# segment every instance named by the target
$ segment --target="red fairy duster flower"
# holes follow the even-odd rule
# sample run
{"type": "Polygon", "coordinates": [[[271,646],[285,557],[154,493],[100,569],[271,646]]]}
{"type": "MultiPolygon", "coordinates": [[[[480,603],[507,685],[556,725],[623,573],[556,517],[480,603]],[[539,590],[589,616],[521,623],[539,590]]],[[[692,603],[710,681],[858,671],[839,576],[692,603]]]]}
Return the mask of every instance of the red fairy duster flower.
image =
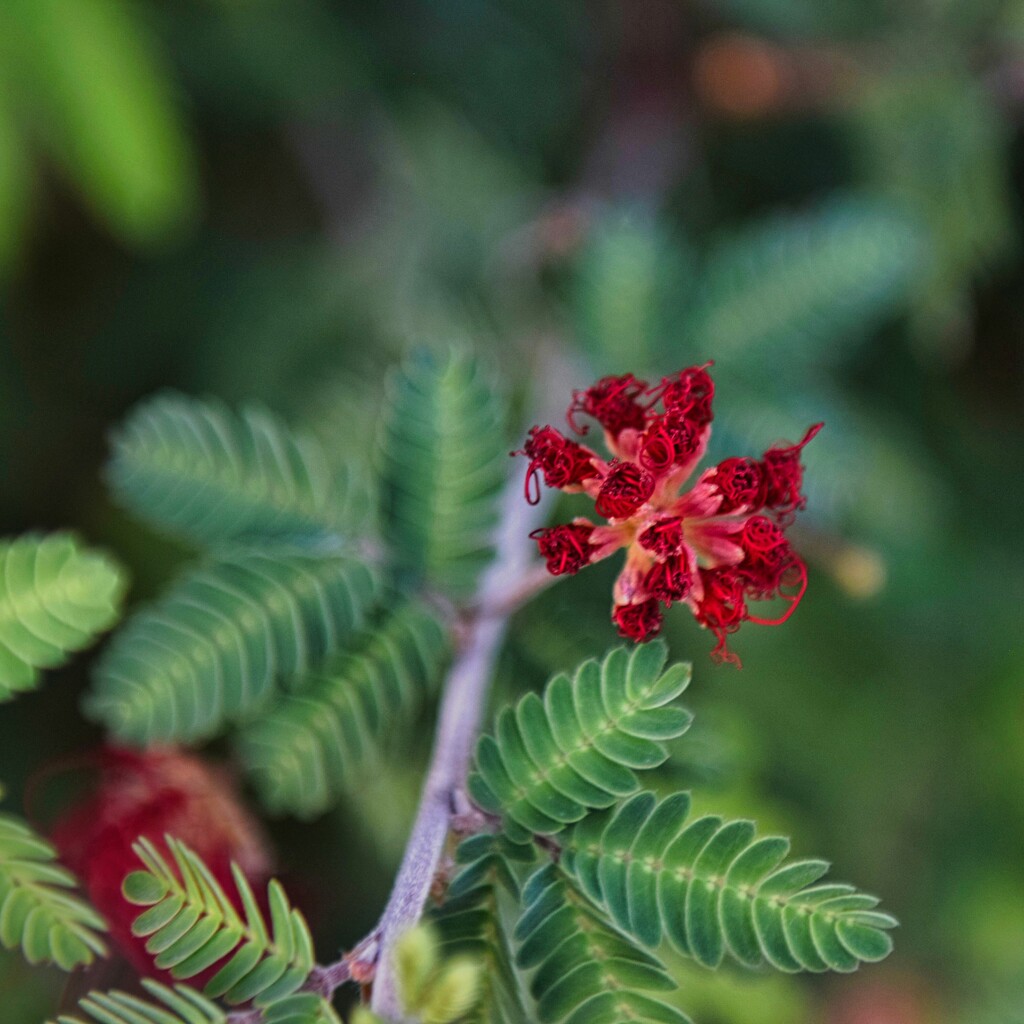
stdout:
{"type": "Polygon", "coordinates": [[[611,457],[607,460],[550,427],[533,427],[522,452],[531,460],[527,474],[527,498],[534,501],[539,497],[539,472],[548,486],[589,495],[608,525],[596,525],[585,519],[532,533],[552,575],[572,574],[624,547],[628,556],[614,588],[613,621],[622,636],[641,642],[658,634],[664,607],[686,602],[698,622],[716,635],[715,659],[739,662],[727,647],[727,638],[745,622],[776,625],[789,618],[806,590],[806,567],[785,536],[784,530],[804,505],[802,451],[823,425],[812,426],[797,445],[780,444],[767,450],[760,459],[732,457],[703,472],[687,490],[683,489],[707,448],[713,414],[714,385],[707,365],[685,369],[650,386],[630,374],[603,378],[586,390],[575,392],[566,418],[579,434],[587,431],[577,420],[583,414],[600,422],[611,457]],[[751,601],[784,600],[788,606],[772,619],[750,614],[751,601]]]}
{"type": "Polygon", "coordinates": [[[144,939],[131,935],[131,924],[141,910],[124,899],[121,888],[126,875],[143,867],[131,847],[140,836],[147,837],[169,858],[163,837],[169,834],[183,841],[201,857],[230,896],[236,894],[229,865],[236,861],[258,893],[270,876],[269,854],[257,824],[239,803],[227,780],[196,757],[172,750],[142,752],[108,748],[89,759],[100,772],[92,794],[55,823],[51,836],[64,861],[79,877],[91,902],[109,923],[111,936],[127,959],[143,975],[171,978],[155,969],[144,939]]]}

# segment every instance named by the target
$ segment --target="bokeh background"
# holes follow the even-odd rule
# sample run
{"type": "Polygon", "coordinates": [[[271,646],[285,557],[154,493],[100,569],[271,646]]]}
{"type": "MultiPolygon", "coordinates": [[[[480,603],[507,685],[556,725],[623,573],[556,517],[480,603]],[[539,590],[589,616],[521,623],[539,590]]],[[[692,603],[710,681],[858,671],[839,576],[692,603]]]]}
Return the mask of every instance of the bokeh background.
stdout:
{"type": "MultiPolygon", "coordinates": [[[[71,526],[130,565],[136,601],[155,593],[183,556],[111,506],[101,480],[106,432],[136,400],[162,387],[262,402],[317,431],[340,456],[367,448],[386,366],[411,344],[469,339],[501,369],[517,409],[527,402],[534,353],[556,345],[580,365],[581,386],[596,372],[660,373],[714,359],[717,452],[752,454],[820,419],[828,426],[807,452],[810,508],[800,522],[812,583],[801,610],[783,630],[744,628],[735,641],[745,669],[712,666],[708,639],[682,611],[667,622],[674,654],[697,662],[689,700],[699,723],[678,748],[678,773],[696,786],[700,803],[793,834],[797,853],[830,856],[837,874],[879,893],[903,922],[891,960],[848,978],[756,977],[682,967],[684,1004],[701,1024],[1018,1024],[1024,1020],[1024,436],[1024,267],[1020,208],[1024,166],[1024,4],[1019,0],[446,0],[8,0],[0,5],[0,533],[71,526]]],[[[353,942],[375,919],[399,855],[425,751],[415,750],[318,824],[273,824],[281,871],[329,946],[353,942]]],[[[609,572],[595,569],[556,587],[518,617],[501,678],[508,693],[610,645],[609,572]]],[[[15,806],[46,763],[98,741],[75,707],[88,673],[88,657],[2,711],[0,767],[15,806]]],[[[61,980],[0,954],[2,1018],[32,1024],[54,1010],[61,980]]]]}

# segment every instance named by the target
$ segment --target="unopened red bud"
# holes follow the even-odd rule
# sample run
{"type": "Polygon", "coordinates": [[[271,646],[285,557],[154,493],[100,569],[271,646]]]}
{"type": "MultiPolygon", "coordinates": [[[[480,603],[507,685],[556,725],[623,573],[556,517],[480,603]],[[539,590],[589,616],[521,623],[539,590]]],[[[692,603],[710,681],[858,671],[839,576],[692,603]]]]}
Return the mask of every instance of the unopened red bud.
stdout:
{"type": "Polygon", "coordinates": [[[140,909],[127,901],[121,892],[125,876],[143,867],[131,847],[143,835],[169,857],[163,838],[169,834],[182,841],[203,859],[212,874],[234,900],[236,894],[230,863],[236,862],[258,892],[270,873],[268,849],[257,822],[244,808],[226,778],[197,757],[169,749],[144,752],[106,748],[90,759],[99,770],[96,785],[86,799],[59,819],[50,831],[63,861],[80,879],[91,902],[108,922],[112,939],[141,974],[171,977],[154,969],[152,956],[145,951],[145,939],[133,936],[131,926],[140,909]]]}

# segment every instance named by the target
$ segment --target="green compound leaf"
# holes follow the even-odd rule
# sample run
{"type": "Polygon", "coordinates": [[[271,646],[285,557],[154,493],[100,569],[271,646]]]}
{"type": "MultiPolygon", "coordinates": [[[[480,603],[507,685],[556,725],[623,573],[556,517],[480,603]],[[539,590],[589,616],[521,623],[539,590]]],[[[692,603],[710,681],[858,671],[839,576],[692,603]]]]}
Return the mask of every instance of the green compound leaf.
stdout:
{"type": "Polygon", "coordinates": [[[368,508],[365,485],[348,473],[334,469],[320,445],[313,438],[294,432],[266,410],[251,406],[236,413],[221,403],[167,392],[140,404],[113,436],[113,453],[106,473],[117,497],[126,507],[159,528],[203,544],[246,538],[313,540],[347,535],[364,525],[368,508]]]}
{"type": "Polygon", "coordinates": [[[633,1024],[639,1020],[649,1024],[687,1024],[688,1018],[678,1010],[643,993],[651,991],[670,991],[677,987],[660,962],[617,929],[579,892],[554,864],[537,870],[524,888],[524,912],[514,931],[518,944],[517,963],[522,970],[535,969],[529,989],[537,1002],[537,1018],[544,1024],[633,1024]]]}
{"type": "Polygon", "coordinates": [[[226,1024],[227,1014],[191,988],[181,985],[170,988],[150,980],[142,980],[142,986],[157,1002],[151,1002],[121,991],[112,991],[108,993],[92,992],[79,1002],[78,1012],[84,1016],[60,1015],[55,1024],[154,1024],[226,1024]]]}
{"type": "Polygon", "coordinates": [[[243,719],[265,704],[273,692],[275,678],[303,673],[339,648],[364,625],[365,613],[379,590],[374,572],[348,557],[245,551],[216,560],[189,572],[161,600],[137,613],[118,634],[97,667],[95,688],[87,703],[88,713],[105,724],[120,741],[136,744],[202,740],[219,732],[227,722],[243,719]]]}
{"type": "Polygon", "coordinates": [[[692,255],[679,238],[672,235],[658,218],[636,207],[614,207],[597,218],[575,263],[573,297],[579,336],[597,362],[597,368],[618,372],[622,366],[649,365],[652,354],[665,343],[677,344],[679,319],[686,304],[686,283],[694,279],[692,255]]]}
{"type": "Polygon", "coordinates": [[[580,666],[572,679],[565,675],[555,676],[548,684],[542,701],[535,693],[526,695],[515,708],[506,708],[498,717],[495,736],[483,736],[477,746],[476,770],[468,782],[473,799],[485,810],[504,815],[510,836],[524,842],[530,832],[551,835],[584,818],[591,809],[608,807],[640,788],[634,770],[654,768],[666,761],[667,752],[661,741],[677,738],[687,730],[693,717],[685,709],[665,706],[684,690],[690,681],[690,665],[679,663],[666,668],[667,647],[660,641],[611,651],[601,663],[591,659],[580,666]]]}
{"type": "Polygon", "coordinates": [[[767,360],[774,366],[782,346],[791,360],[794,347],[802,347],[823,358],[844,350],[836,338],[860,338],[905,298],[925,259],[923,240],[912,222],[888,205],[850,199],[831,203],[812,213],[770,218],[721,243],[709,256],[686,331],[692,352],[713,354],[717,363],[735,362],[751,372],[752,361],[767,360]]]}
{"type": "Polygon", "coordinates": [[[422,350],[391,377],[379,451],[382,516],[399,572],[417,579],[426,578],[463,593],[468,591],[488,558],[497,517],[496,501],[507,472],[508,447],[503,443],[502,404],[475,359],[456,351],[437,355],[422,350]]]}
{"type": "Polygon", "coordinates": [[[895,919],[874,909],[879,901],[849,885],[818,882],[829,866],[821,860],[803,860],[783,864],[790,842],[782,837],[756,837],[753,822],[708,816],[688,820],[690,797],[680,792],[659,801],[651,792],[642,792],[614,808],[592,814],[573,829],[560,863],[578,882],[585,893],[608,911],[617,925],[653,948],[666,937],[677,949],[711,968],[719,965],[726,954],[752,968],[766,963],[782,971],[853,971],[861,961],[882,960],[893,948],[886,930],[896,925],[895,919]]]}
{"type": "Polygon", "coordinates": [[[398,939],[391,954],[391,963],[395,976],[396,987],[402,1010],[401,1019],[427,1024],[453,1024],[464,1021],[479,1000],[484,965],[476,958],[466,955],[458,955],[448,958],[442,957],[439,938],[435,929],[429,925],[419,924],[405,931],[398,939]]]}
{"type": "Polygon", "coordinates": [[[305,982],[316,963],[306,920],[290,904],[280,884],[272,880],[268,887],[269,922],[265,919],[252,890],[240,869],[233,864],[234,880],[244,912],[244,919],[200,858],[180,841],[165,837],[174,862],[171,866],[149,839],[142,838],[133,846],[146,869],[127,876],[123,892],[128,901],[148,908],[137,917],[131,929],[135,935],[147,937],[146,947],[158,969],[169,970],[175,979],[189,979],[219,964],[219,968],[203,989],[206,996],[237,1005],[253,1000],[264,1006],[291,995],[305,982]]]}
{"type": "Polygon", "coordinates": [[[106,956],[106,946],[97,933],[107,930],[104,921],[88,904],[70,893],[78,883],[68,871],[55,863],[57,854],[53,847],[37,835],[23,821],[8,815],[0,815],[0,943],[6,949],[19,948],[29,963],[53,963],[67,971],[92,963],[95,956],[106,956]]]}
{"type": "Polygon", "coordinates": [[[263,1008],[262,1024],[342,1024],[341,1019],[327,1001],[318,995],[307,993],[298,993],[274,1002],[263,1008]]]}
{"type": "Polygon", "coordinates": [[[70,652],[81,650],[117,620],[127,580],[117,565],[102,554],[82,549],[77,539],[68,533],[47,535],[31,534],[0,544],[0,701],[11,699],[18,692],[33,688],[38,682],[39,670],[62,665],[70,652]]]}
{"type": "Polygon", "coordinates": [[[267,712],[242,732],[239,743],[243,761],[251,772],[268,810],[309,818],[324,812],[378,758],[384,743],[410,723],[425,696],[434,690],[448,651],[447,633],[431,610],[421,602],[411,601],[397,608],[353,643],[349,651],[337,656],[295,684],[296,693],[280,696],[267,712]]]}
{"type": "Polygon", "coordinates": [[[443,952],[447,955],[466,955],[483,964],[484,968],[479,1002],[465,1019],[465,1024],[527,1024],[533,1017],[527,1010],[515,966],[509,935],[508,918],[519,902],[520,890],[515,869],[535,860],[534,848],[513,843],[501,835],[479,834],[464,840],[456,850],[456,861],[462,867],[449,886],[444,903],[434,919],[441,936],[443,952]]]}
{"type": "Polygon", "coordinates": [[[994,96],[958,60],[939,70],[932,66],[923,68],[910,61],[888,74],[867,80],[851,108],[853,152],[863,186],[900,204],[907,213],[919,217],[928,237],[929,262],[917,279],[911,301],[910,325],[919,343],[933,349],[958,343],[956,336],[973,332],[974,280],[1014,253],[1014,198],[1006,168],[1013,136],[994,96]]]}

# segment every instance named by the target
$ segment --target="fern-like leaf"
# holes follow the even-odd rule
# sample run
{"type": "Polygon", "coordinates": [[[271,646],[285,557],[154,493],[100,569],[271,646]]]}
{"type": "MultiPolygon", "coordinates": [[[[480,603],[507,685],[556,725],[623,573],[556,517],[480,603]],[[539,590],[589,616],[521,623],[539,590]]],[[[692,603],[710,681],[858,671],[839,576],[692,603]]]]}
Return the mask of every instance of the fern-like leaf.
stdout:
{"type": "Polygon", "coordinates": [[[261,1024],[342,1024],[341,1020],[328,1001],[316,994],[308,993],[297,993],[263,1007],[261,1024]]]}
{"type": "Polygon", "coordinates": [[[506,475],[507,449],[502,440],[501,404],[476,360],[455,351],[439,356],[424,351],[409,360],[389,381],[388,398],[380,447],[382,516],[399,571],[415,578],[427,578],[461,592],[468,590],[487,559],[497,518],[496,499],[506,475]]]}
{"type": "Polygon", "coordinates": [[[449,886],[444,904],[435,917],[442,939],[442,948],[446,954],[467,955],[484,964],[481,997],[465,1024],[528,1024],[530,1016],[525,1007],[505,921],[513,905],[518,906],[520,891],[514,866],[532,863],[536,857],[532,847],[512,843],[502,835],[479,834],[464,840],[456,850],[456,860],[462,867],[449,886]]]}
{"type": "Polygon", "coordinates": [[[853,106],[854,149],[865,186],[899,203],[906,212],[920,218],[928,236],[929,262],[917,279],[911,309],[911,327],[919,342],[929,347],[956,344],[973,319],[973,278],[988,271],[1012,253],[1016,243],[1014,201],[1007,165],[1012,133],[995,97],[965,68],[952,61],[941,72],[916,70],[912,61],[902,72],[872,78],[853,106]]]}
{"type": "Polygon", "coordinates": [[[134,848],[146,869],[130,874],[124,882],[124,895],[130,902],[148,908],[133,922],[132,933],[147,937],[146,947],[158,969],[170,971],[175,979],[189,979],[219,964],[219,969],[204,987],[204,995],[238,1005],[253,1000],[264,1006],[294,993],[308,977],[315,964],[313,945],[304,916],[290,905],[282,887],[274,879],[267,888],[270,922],[266,921],[242,870],[233,864],[233,877],[244,912],[244,918],[201,859],[181,842],[169,836],[165,839],[174,861],[172,866],[149,840],[141,838],[134,848]]]}
{"type": "Polygon", "coordinates": [[[96,687],[87,704],[87,712],[104,723],[120,741],[140,744],[200,740],[218,732],[226,722],[248,717],[271,697],[275,678],[304,673],[338,648],[364,624],[365,612],[377,594],[377,578],[365,565],[340,555],[315,557],[298,553],[240,552],[192,570],[155,604],[137,613],[114,639],[97,668],[96,687]]]}
{"type": "Polygon", "coordinates": [[[543,699],[528,693],[515,708],[506,708],[498,717],[495,736],[483,736],[477,746],[476,769],[469,782],[471,795],[483,809],[504,815],[509,835],[524,841],[531,832],[550,835],[585,817],[590,809],[608,807],[639,789],[635,770],[654,768],[666,761],[667,752],[661,741],[677,738],[689,727],[692,717],[685,709],[665,706],[687,688],[691,666],[679,663],[665,669],[667,647],[661,641],[611,651],[601,663],[591,659],[580,666],[572,679],[558,674],[547,685],[543,699]]]}
{"type": "MultiPolygon", "coordinates": [[[[88,1021],[79,1016],[61,1015],[54,1024],[88,1024],[89,1020],[101,1024],[227,1024],[228,1018],[224,1011],[193,989],[182,985],[171,988],[149,980],[143,980],[142,985],[157,1002],[152,1002],[121,991],[105,993],[93,992],[80,1001],[78,1011],[88,1016],[88,1021]]],[[[342,1024],[340,1018],[326,1000],[317,995],[300,993],[276,1001],[262,1010],[261,1024],[342,1024]]]]}
{"type": "Polygon", "coordinates": [[[240,750],[268,809],[308,818],[324,812],[338,798],[356,774],[375,759],[383,743],[414,716],[424,696],[433,689],[448,648],[447,634],[433,613],[422,602],[409,602],[391,613],[386,620],[371,629],[344,654],[339,655],[295,685],[298,692],[282,696],[260,718],[245,729],[240,738],[240,750]]]}
{"type": "Polygon", "coordinates": [[[203,544],[247,538],[313,539],[346,534],[360,527],[368,510],[366,489],[345,472],[334,469],[317,441],[294,431],[264,409],[250,406],[236,413],[219,402],[165,392],[139,405],[114,435],[108,478],[120,503],[159,528],[203,544]]]}
{"type": "Polygon", "coordinates": [[[624,366],[645,366],[660,343],[677,338],[678,325],[687,297],[686,284],[694,279],[692,253],[665,229],[663,222],[632,207],[611,209],[593,225],[575,267],[574,303],[580,338],[595,359],[597,369],[617,372],[624,366]]]}
{"type": "Polygon", "coordinates": [[[156,1002],[152,1002],[121,991],[112,991],[108,993],[92,992],[79,1001],[78,1011],[86,1016],[60,1015],[54,1024],[87,1024],[91,1021],[97,1024],[226,1024],[227,1018],[225,1012],[192,989],[181,985],[170,988],[150,980],[143,980],[142,985],[156,1002]]]}
{"type": "Polygon", "coordinates": [[[677,987],[660,962],[619,931],[577,891],[555,865],[547,865],[531,876],[524,890],[524,912],[515,929],[518,966],[524,970],[536,968],[529,987],[537,1003],[537,1018],[544,1024],[635,1024],[638,1020],[651,1024],[686,1024],[688,1018],[678,1010],[644,993],[673,990],[677,987]]]}
{"type": "Polygon", "coordinates": [[[67,870],[55,863],[57,854],[52,846],[33,832],[25,823],[9,815],[0,815],[0,942],[6,949],[19,948],[29,963],[53,963],[65,970],[92,963],[95,956],[106,956],[106,947],[98,933],[107,930],[104,921],[87,903],[72,894],[77,882],[67,870]]]}
{"type": "Polygon", "coordinates": [[[0,544],[0,701],[10,699],[16,692],[30,689],[37,684],[39,669],[57,667],[66,661],[68,653],[84,648],[117,620],[125,587],[125,575],[109,558],[93,551],[83,550],[72,534],[59,533],[46,536],[31,534],[0,544]]]}
{"type": "Polygon", "coordinates": [[[878,900],[845,884],[819,883],[829,865],[820,860],[804,860],[783,864],[790,842],[778,836],[756,837],[753,822],[707,816],[688,821],[690,795],[681,792],[659,801],[651,792],[641,792],[615,808],[593,814],[574,828],[560,864],[579,881],[584,892],[606,909],[617,924],[652,948],[667,937],[678,950],[713,968],[729,953],[746,966],[770,965],[783,971],[853,971],[861,961],[882,960],[893,948],[886,930],[896,925],[895,919],[876,910],[878,900]]]}
{"type": "Polygon", "coordinates": [[[689,316],[687,334],[692,350],[719,361],[741,362],[749,373],[752,360],[774,361],[782,346],[791,360],[794,346],[803,346],[820,358],[843,349],[835,345],[836,338],[861,337],[905,296],[923,260],[923,241],[911,222],[884,205],[848,200],[832,203],[813,213],[774,218],[741,232],[712,251],[703,272],[697,301],[689,316]]]}

